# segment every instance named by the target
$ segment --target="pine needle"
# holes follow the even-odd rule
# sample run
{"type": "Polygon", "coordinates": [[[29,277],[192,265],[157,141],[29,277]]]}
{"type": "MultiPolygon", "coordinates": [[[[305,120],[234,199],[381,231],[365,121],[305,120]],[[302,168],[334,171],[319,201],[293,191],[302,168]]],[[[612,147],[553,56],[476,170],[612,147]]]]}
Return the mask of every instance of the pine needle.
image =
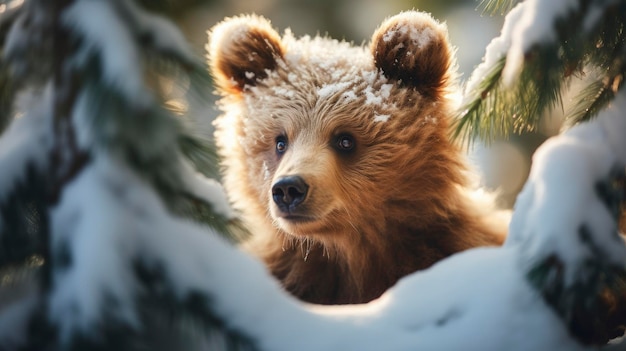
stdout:
{"type": "Polygon", "coordinates": [[[517,4],[518,0],[482,0],[479,6],[484,8],[483,9],[482,13],[488,13],[491,15],[498,14],[503,15],[507,13],[517,4]]]}

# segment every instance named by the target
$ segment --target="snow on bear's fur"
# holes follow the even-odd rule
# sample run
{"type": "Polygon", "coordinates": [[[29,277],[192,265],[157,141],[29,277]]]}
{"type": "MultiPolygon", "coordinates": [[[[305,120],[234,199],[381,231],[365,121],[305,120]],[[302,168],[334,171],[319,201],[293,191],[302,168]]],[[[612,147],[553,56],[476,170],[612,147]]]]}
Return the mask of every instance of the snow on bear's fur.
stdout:
{"type": "Polygon", "coordinates": [[[369,47],[356,47],[348,43],[317,36],[295,39],[289,30],[281,37],[266,19],[253,15],[228,18],[211,29],[208,47],[209,64],[221,97],[219,105],[223,113],[216,121],[216,139],[223,165],[223,181],[234,208],[239,211],[252,235],[243,247],[262,259],[287,290],[304,301],[326,304],[362,303],[376,298],[404,275],[428,267],[438,260],[471,247],[502,244],[507,227],[490,206],[470,196],[468,174],[463,153],[448,137],[454,107],[449,95],[455,90],[454,58],[445,27],[424,13],[411,11],[389,18],[374,33],[369,47]]]}

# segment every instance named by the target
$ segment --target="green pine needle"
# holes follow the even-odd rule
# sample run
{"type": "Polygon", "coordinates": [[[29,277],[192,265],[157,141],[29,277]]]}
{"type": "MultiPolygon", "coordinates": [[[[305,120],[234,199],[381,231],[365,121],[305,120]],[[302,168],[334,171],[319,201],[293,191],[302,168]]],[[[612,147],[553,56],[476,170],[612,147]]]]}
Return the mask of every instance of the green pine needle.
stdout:
{"type": "Polygon", "coordinates": [[[483,7],[483,13],[488,13],[491,15],[498,14],[502,15],[507,13],[517,4],[518,0],[482,0],[479,6],[483,7]]]}
{"type": "MultiPolygon", "coordinates": [[[[626,36],[625,32],[626,14],[626,2],[615,2],[605,8],[603,13],[590,23],[587,17],[590,7],[600,5],[583,1],[579,9],[570,13],[564,18],[558,18],[554,24],[556,36],[554,41],[546,41],[534,46],[524,53],[524,62],[520,74],[510,86],[504,86],[501,80],[506,58],[504,57],[495,64],[474,91],[468,92],[467,102],[454,125],[453,136],[469,143],[476,138],[488,143],[497,138],[508,138],[511,133],[522,133],[536,130],[541,122],[541,118],[554,108],[565,109],[562,99],[562,94],[581,73],[587,70],[601,73],[598,79],[582,91],[574,108],[567,111],[566,119],[570,125],[593,117],[612,100],[616,93],[622,86],[623,79],[626,74],[626,36]]],[[[514,1],[496,0],[486,0],[486,8],[493,9],[507,5],[511,7],[514,1]]]]}

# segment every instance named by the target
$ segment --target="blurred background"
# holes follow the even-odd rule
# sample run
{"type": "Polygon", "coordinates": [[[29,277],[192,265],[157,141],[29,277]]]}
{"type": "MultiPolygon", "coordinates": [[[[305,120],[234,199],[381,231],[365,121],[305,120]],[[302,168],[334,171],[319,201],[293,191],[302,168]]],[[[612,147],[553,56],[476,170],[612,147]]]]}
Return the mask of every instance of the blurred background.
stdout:
{"type": "MultiPolygon", "coordinates": [[[[480,63],[488,43],[499,34],[505,15],[484,13],[480,0],[444,0],[440,1],[398,0],[226,0],[180,0],[167,10],[174,18],[199,56],[204,56],[208,29],[224,18],[244,13],[255,13],[271,20],[274,27],[281,33],[289,27],[297,38],[304,35],[324,35],[358,44],[367,44],[378,25],[386,18],[402,11],[414,9],[431,13],[435,18],[447,24],[451,42],[457,49],[457,57],[462,81],[467,80],[476,66],[480,63]]],[[[479,172],[481,185],[498,192],[499,206],[506,208],[511,207],[528,174],[532,152],[547,138],[559,131],[561,119],[558,111],[543,119],[546,123],[539,131],[498,141],[488,146],[475,142],[470,151],[470,159],[479,172]]],[[[212,135],[211,121],[219,112],[213,105],[215,97],[211,96],[201,115],[206,119],[201,122],[203,134],[212,135]]]]}

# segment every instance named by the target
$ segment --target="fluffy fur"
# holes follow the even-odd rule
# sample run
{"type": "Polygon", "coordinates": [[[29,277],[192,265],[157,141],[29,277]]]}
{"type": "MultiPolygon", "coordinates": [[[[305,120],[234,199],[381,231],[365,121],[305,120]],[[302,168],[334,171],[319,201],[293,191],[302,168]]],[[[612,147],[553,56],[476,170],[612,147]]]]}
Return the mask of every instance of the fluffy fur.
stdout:
{"type": "Polygon", "coordinates": [[[448,132],[453,112],[449,95],[456,89],[453,52],[448,41],[446,28],[426,14],[418,12],[404,12],[385,21],[374,33],[369,48],[320,37],[295,39],[288,30],[281,38],[265,18],[252,15],[225,19],[211,30],[208,48],[209,64],[221,97],[219,105],[223,113],[216,121],[216,140],[223,163],[223,181],[234,207],[240,212],[253,236],[243,245],[263,260],[288,291],[308,302],[328,304],[361,303],[376,298],[404,275],[428,267],[440,259],[471,247],[502,244],[507,226],[486,206],[470,196],[468,175],[462,151],[449,140],[448,132]],[[276,191],[276,184],[288,176],[298,176],[305,184],[276,191]],[[300,199],[281,207],[279,203],[289,195],[300,199]]]}

